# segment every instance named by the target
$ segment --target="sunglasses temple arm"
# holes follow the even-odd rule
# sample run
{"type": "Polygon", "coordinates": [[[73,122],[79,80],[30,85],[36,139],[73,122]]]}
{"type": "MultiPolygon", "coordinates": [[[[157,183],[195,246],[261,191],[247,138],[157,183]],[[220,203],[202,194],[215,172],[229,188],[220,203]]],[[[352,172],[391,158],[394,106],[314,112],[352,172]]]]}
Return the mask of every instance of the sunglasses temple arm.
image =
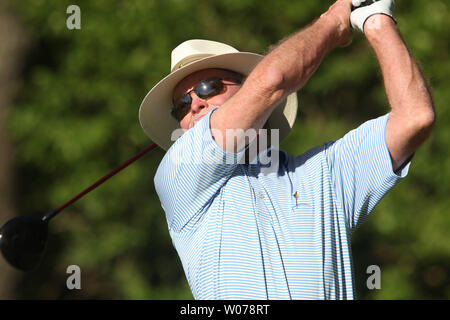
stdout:
{"type": "Polygon", "coordinates": [[[79,194],[60,207],[52,210],[43,216],[42,220],[47,221],[53,218],[57,214],[63,210],[67,207],[81,198],[88,193],[96,188],[107,180],[126,167],[138,159],[157,146],[156,144],[152,144],[128,160],[118,167],[113,170],[109,173],[87,188],[79,194]]]}

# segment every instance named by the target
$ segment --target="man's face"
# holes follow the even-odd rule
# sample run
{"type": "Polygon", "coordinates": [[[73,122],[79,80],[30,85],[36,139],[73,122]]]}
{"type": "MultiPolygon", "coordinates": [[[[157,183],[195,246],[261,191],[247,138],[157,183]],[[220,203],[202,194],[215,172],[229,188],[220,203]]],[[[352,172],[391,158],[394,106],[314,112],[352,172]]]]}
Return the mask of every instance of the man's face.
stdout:
{"type": "MultiPolygon", "coordinates": [[[[234,81],[228,80],[223,81],[226,90],[216,95],[206,98],[199,98],[195,92],[190,92],[189,94],[192,100],[189,111],[180,121],[180,127],[187,130],[191,128],[204,116],[213,108],[217,106],[220,106],[236,93],[240,89],[240,85],[234,81]]],[[[178,101],[190,91],[196,87],[199,82],[206,79],[215,78],[236,79],[236,75],[235,73],[220,69],[206,69],[190,74],[178,83],[173,92],[173,100],[178,101]]]]}

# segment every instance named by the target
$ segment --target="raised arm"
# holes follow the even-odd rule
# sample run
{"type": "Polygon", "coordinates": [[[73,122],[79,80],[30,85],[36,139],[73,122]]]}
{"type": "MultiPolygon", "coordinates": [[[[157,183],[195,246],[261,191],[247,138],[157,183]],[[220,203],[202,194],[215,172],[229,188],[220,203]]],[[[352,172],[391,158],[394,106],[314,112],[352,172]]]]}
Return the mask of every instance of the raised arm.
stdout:
{"type": "Polygon", "coordinates": [[[294,34],[282,42],[259,63],[245,81],[241,89],[218,109],[211,117],[211,129],[220,130],[223,140],[219,141],[215,138],[217,143],[223,148],[236,153],[236,143],[232,146],[226,146],[226,129],[241,129],[246,130],[252,128],[257,130],[263,127],[271,113],[278,104],[291,93],[297,91],[303,86],[318,67],[326,53],[334,48],[348,44],[351,39],[351,33],[349,20],[351,4],[351,0],[338,0],[317,20],[313,24],[294,34]]]}
{"type": "Polygon", "coordinates": [[[386,139],[392,162],[394,171],[398,169],[405,160],[412,155],[421,144],[430,136],[435,120],[435,114],[432,99],[425,80],[415,60],[402,39],[394,21],[386,15],[374,15],[367,20],[364,26],[364,32],[378,59],[383,75],[385,87],[391,110],[386,129],[386,139]]]}

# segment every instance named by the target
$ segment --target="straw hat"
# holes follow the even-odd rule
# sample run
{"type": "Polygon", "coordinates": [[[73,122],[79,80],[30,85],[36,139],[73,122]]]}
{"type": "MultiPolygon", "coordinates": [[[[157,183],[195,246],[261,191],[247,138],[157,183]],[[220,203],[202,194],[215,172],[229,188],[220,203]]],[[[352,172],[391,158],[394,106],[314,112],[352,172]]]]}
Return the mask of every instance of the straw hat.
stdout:
{"type": "MultiPolygon", "coordinates": [[[[262,60],[263,56],[253,53],[241,52],[230,46],[219,42],[195,39],[183,42],[174,49],[171,54],[171,73],[153,87],[142,101],[139,112],[140,123],[145,132],[154,142],[167,151],[173,143],[171,136],[174,130],[180,128],[179,124],[171,115],[173,90],[180,81],[190,74],[205,69],[213,68],[226,69],[243,74],[245,76],[249,75],[255,66],[262,60]]],[[[295,121],[298,107],[296,93],[293,93],[273,111],[267,122],[268,129],[280,129],[280,142],[288,135],[295,121]]]]}

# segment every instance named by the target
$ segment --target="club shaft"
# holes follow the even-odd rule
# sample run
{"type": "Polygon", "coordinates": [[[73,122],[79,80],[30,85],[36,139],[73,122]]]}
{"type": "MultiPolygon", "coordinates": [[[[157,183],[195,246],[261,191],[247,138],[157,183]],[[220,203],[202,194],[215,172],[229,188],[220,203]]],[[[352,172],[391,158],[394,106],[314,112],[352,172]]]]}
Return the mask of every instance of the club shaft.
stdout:
{"type": "Polygon", "coordinates": [[[43,216],[44,221],[50,220],[52,218],[67,207],[72,204],[97,187],[113,176],[120,171],[138,159],[157,146],[156,144],[152,144],[119,166],[100,179],[92,185],[87,188],[83,191],[57,209],[54,209],[43,216]]]}

